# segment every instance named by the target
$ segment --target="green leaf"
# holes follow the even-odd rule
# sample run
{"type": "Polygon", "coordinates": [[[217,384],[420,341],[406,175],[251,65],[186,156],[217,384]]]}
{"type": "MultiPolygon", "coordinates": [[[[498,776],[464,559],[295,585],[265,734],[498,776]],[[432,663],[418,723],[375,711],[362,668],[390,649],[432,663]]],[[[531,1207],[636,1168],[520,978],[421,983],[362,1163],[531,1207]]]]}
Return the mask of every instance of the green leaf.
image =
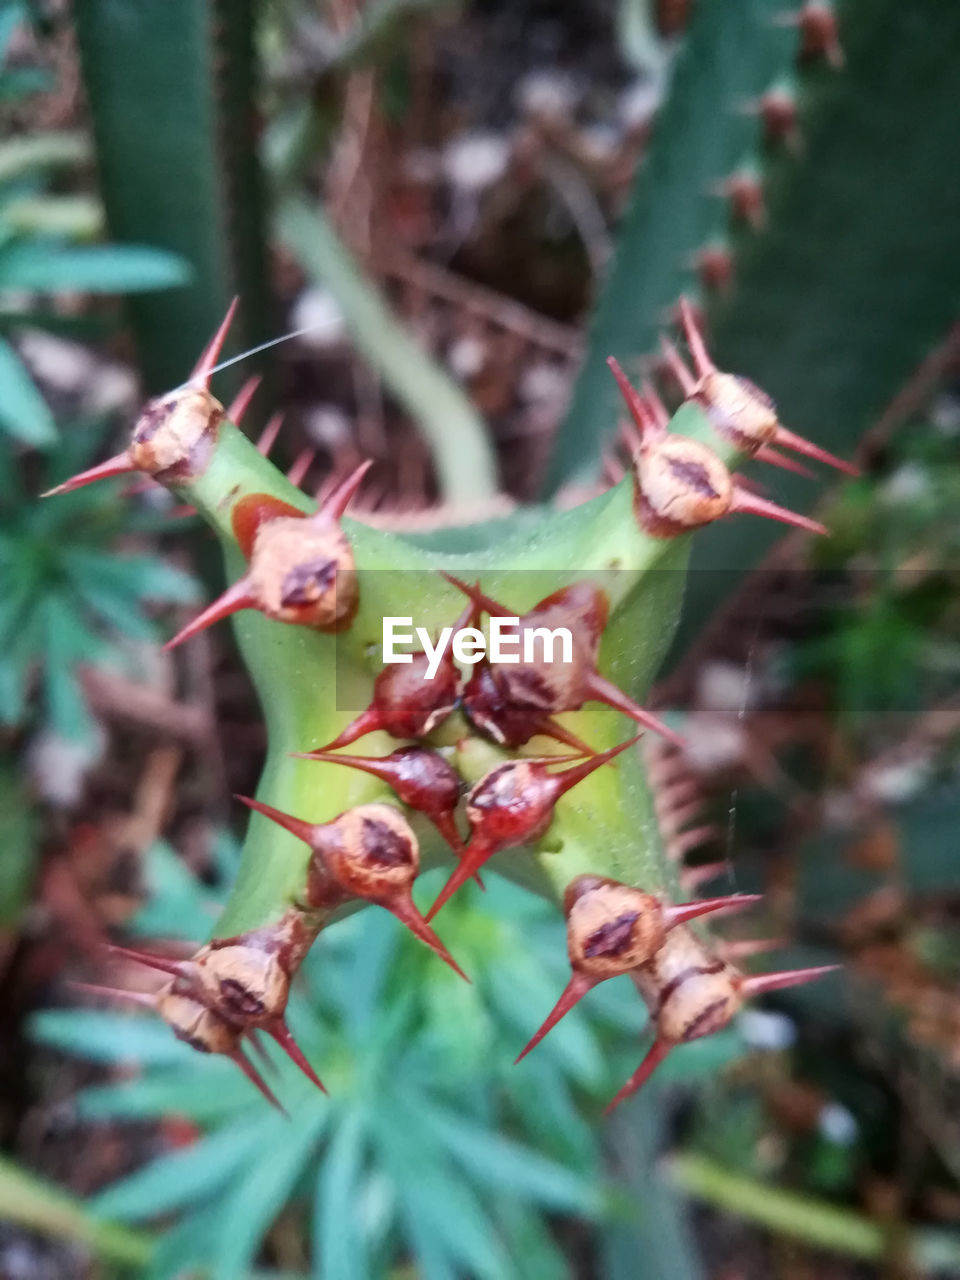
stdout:
{"type": "Polygon", "coordinates": [[[158,1217],[203,1201],[218,1192],[245,1168],[255,1165],[261,1158],[266,1145],[275,1139],[274,1126],[259,1115],[225,1128],[219,1132],[201,1139],[190,1147],[161,1156],[133,1174],[114,1183],[91,1202],[92,1211],[99,1217],[125,1221],[139,1221],[158,1217]]]}
{"type": "Polygon", "coordinates": [[[314,1215],[314,1274],[318,1280],[365,1280],[369,1273],[363,1226],[358,1218],[362,1191],[361,1180],[364,1158],[365,1133],[360,1112],[352,1108],[337,1124],[320,1168],[317,1184],[314,1215]]]}
{"type": "Polygon", "coordinates": [[[44,292],[78,291],[99,294],[146,292],[180,287],[190,282],[190,270],[183,260],[164,250],[128,245],[112,245],[66,248],[54,241],[47,244],[37,237],[7,247],[0,254],[0,286],[9,289],[29,289],[44,292]]]}
{"type": "Polygon", "coordinates": [[[0,1157],[0,1218],[57,1239],[70,1241],[92,1250],[103,1258],[124,1266],[141,1267],[149,1260],[151,1243],[149,1236],[110,1223],[96,1222],[81,1204],[58,1188],[0,1157]]]}
{"type": "Polygon", "coordinates": [[[145,555],[121,555],[80,547],[66,550],[64,558],[78,578],[88,577],[105,585],[120,597],[127,595],[131,601],[142,600],[182,604],[195,603],[198,597],[198,585],[192,576],[158,557],[145,555]]]}
{"type": "Polygon", "coordinates": [[[449,501],[474,500],[492,495],[497,489],[494,458],[485,427],[469,400],[452,379],[423,351],[389,311],[384,300],[360,270],[318,209],[297,198],[287,197],[278,210],[278,229],[281,239],[292,250],[311,279],[330,289],[340,306],[357,347],[420,426],[432,448],[442,492],[449,501]]]}
{"type": "Polygon", "coordinates": [[[52,443],[56,438],[56,429],[51,412],[24,365],[9,342],[0,335],[0,428],[27,444],[38,446],[52,443]]]}
{"type": "Polygon", "coordinates": [[[12,0],[8,0],[0,14],[0,66],[4,62],[12,39],[16,29],[25,18],[25,9],[23,4],[12,0]]]}
{"type": "Polygon", "coordinates": [[[256,1255],[262,1239],[278,1214],[321,1138],[329,1118],[329,1109],[318,1107],[305,1117],[299,1117],[296,1125],[291,1125],[280,1116],[269,1117],[275,1131],[274,1139],[264,1145],[259,1158],[221,1205],[216,1253],[211,1280],[234,1280],[245,1273],[256,1255]]]}
{"type": "Polygon", "coordinates": [[[177,1065],[195,1067],[197,1063],[195,1051],[173,1037],[165,1024],[151,1017],[91,1010],[43,1010],[31,1018],[29,1028],[31,1039],[68,1054],[107,1064],[139,1063],[157,1067],[164,1067],[177,1065]]]}
{"type": "Polygon", "coordinates": [[[215,910],[191,870],[171,846],[159,840],[151,846],[145,857],[144,879],[148,899],[132,921],[132,929],[141,936],[160,938],[178,938],[195,941],[207,937],[215,910]]]}
{"type": "Polygon", "coordinates": [[[0,183],[5,183],[36,171],[64,166],[72,166],[87,163],[91,156],[91,147],[88,139],[84,133],[77,131],[44,131],[35,133],[13,136],[0,143],[0,183]]]}
{"type": "Polygon", "coordinates": [[[462,1116],[441,1109],[424,1101],[415,1109],[419,1121],[463,1167],[473,1180],[499,1191],[524,1197],[553,1210],[595,1215],[600,1211],[600,1192],[595,1184],[557,1163],[462,1116]]]}
{"type": "MultiPolygon", "coordinates": [[[[15,773],[5,767],[0,769],[0,929],[16,927],[22,910],[28,899],[38,852],[36,818],[28,796],[15,773]]],[[[4,668],[0,664],[0,680],[4,668]]]]}

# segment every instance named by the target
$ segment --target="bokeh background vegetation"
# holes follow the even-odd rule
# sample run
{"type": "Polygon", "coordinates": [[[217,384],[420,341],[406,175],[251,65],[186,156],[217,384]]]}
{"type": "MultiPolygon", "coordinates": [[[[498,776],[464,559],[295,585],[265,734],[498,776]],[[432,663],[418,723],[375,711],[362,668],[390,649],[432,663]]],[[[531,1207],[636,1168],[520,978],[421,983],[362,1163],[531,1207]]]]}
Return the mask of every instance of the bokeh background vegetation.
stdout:
{"type": "Polygon", "coordinates": [[[1,0],[0,26],[0,1275],[6,1280],[113,1276],[637,1280],[949,1275],[960,1274],[960,874],[957,870],[960,631],[960,183],[960,9],[941,0],[608,0],[558,5],[532,0],[1,0]],[[699,538],[683,621],[657,697],[683,724],[715,829],[702,861],[726,860],[729,887],[767,893],[766,924],[788,964],[843,960],[843,974],[746,1013],[734,1029],[678,1051],[644,1094],[605,1122],[600,1107],[640,1058],[642,1017],[616,981],[590,995],[522,1068],[509,1064],[566,976],[562,928],[553,910],[497,878],[450,906],[450,933],[475,983],[459,984],[387,919],[366,911],[337,926],[306,963],[290,1021],[332,1091],[325,1100],[278,1062],[295,1123],[267,1111],[229,1063],[199,1059],[155,1023],[77,996],[66,980],[98,981],[110,937],[194,940],[204,935],[237,865],[228,795],[254,786],[265,743],[256,704],[224,628],[171,657],[158,644],[218,580],[212,542],[158,487],[110,482],[43,504],[36,495],[121,442],[144,396],[180,383],[235,292],[242,298],[233,352],[296,329],[300,336],[219,376],[225,399],[253,369],[265,379],[247,419],[254,434],[275,408],[286,414],[275,455],[310,488],[365,455],[376,461],[367,517],[418,526],[495,517],[524,502],[585,493],[622,473],[609,353],[638,375],[655,368],[657,335],[682,291],[702,306],[718,358],[773,393],[787,425],[862,463],[863,476],[824,487],[797,476],[763,474],[776,500],[820,512],[832,535],[818,544],[732,520],[699,538]]]}

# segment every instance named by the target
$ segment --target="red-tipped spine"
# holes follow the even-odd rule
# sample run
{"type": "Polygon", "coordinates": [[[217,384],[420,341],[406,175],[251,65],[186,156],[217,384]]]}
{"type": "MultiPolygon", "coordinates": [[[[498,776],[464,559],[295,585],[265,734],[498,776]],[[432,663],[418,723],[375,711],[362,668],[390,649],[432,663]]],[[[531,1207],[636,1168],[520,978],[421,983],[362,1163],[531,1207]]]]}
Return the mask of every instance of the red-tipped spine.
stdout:
{"type": "Polygon", "coordinates": [[[763,462],[788,472],[799,475],[807,479],[815,478],[813,472],[807,467],[793,459],[768,446],[762,446],[753,454],[757,461],[763,462]]]}
{"type": "Polygon", "coordinates": [[[381,903],[421,941],[429,947],[461,977],[469,983],[469,978],[460,967],[409,897],[398,897],[381,903]]]}
{"type": "Polygon", "coordinates": [[[854,478],[860,475],[860,470],[857,466],[842,459],[778,424],[775,440],[777,444],[832,467],[854,478]]]}
{"type": "Polygon", "coordinates": [[[840,965],[827,965],[760,975],[751,975],[742,981],[742,991],[746,996],[751,997],[782,989],[805,984],[838,970],[840,965]]]}
{"type": "Polygon", "coordinates": [[[716,372],[716,366],[709,355],[698,323],[693,308],[686,297],[681,297],[679,301],[679,308],[681,321],[687,343],[698,377],[702,377],[708,373],[716,372]]]}
{"type": "Polygon", "coordinates": [[[584,975],[575,973],[571,977],[566,987],[549,1015],[515,1060],[515,1065],[531,1052],[556,1024],[599,982],[584,975]]]}
{"type": "Polygon", "coordinates": [[[591,698],[604,703],[620,711],[639,724],[659,734],[681,748],[686,747],[683,738],[674,731],[652,712],[647,711],[621,691],[613,683],[594,671],[587,675],[586,684],[591,698]]]}
{"type": "Polygon", "coordinates": [[[664,908],[664,921],[667,928],[674,927],[705,914],[726,910],[739,910],[762,900],[762,894],[733,894],[664,908]]]}
{"type": "Polygon", "coordinates": [[[231,1060],[236,1063],[247,1078],[270,1104],[288,1119],[290,1119],[289,1114],[273,1093],[253,1064],[238,1047],[230,1056],[231,1060]]]}
{"type": "Polygon", "coordinates": [[[608,1115],[628,1097],[637,1092],[647,1081],[656,1069],[664,1060],[673,1047],[672,1042],[658,1038],[654,1043],[639,1067],[605,1108],[603,1114],[608,1115]]]}
{"type": "Polygon", "coordinates": [[[189,383],[207,388],[212,372],[217,363],[238,306],[239,298],[235,296],[230,304],[223,320],[200,357],[189,378],[189,383]]]}
{"type": "Polygon", "coordinates": [[[760,516],[813,533],[824,535],[828,533],[826,526],[819,522],[791,511],[756,495],[747,493],[735,486],[729,511],[760,516]]]}
{"type": "Polygon", "coordinates": [[[304,758],[313,759],[322,759],[324,755],[341,747],[349,745],[368,734],[384,728],[383,716],[375,706],[370,706],[349,723],[334,740],[310,752],[303,753],[304,758]]]}
{"type": "Polygon", "coordinates": [[[189,971],[189,966],[172,958],[108,943],[107,950],[113,955],[177,977],[182,976],[189,971]]]}
{"type": "Polygon", "coordinates": [[[131,462],[128,456],[125,452],[111,458],[104,462],[80,473],[40,495],[43,498],[73,491],[99,480],[135,472],[137,468],[131,462]]]}
{"type": "Polygon", "coordinates": [[[651,436],[660,433],[660,429],[650,408],[644,399],[630,383],[617,359],[611,356],[606,361],[613,375],[626,405],[636,426],[641,444],[651,436]]]}
{"type": "Polygon", "coordinates": [[[236,425],[240,424],[248,408],[253,397],[262,381],[262,376],[254,373],[244,384],[226,410],[226,417],[236,425]]]}
{"type": "Polygon", "coordinates": [[[314,824],[304,821],[257,800],[237,793],[234,798],[254,811],[276,823],[304,842],[312,847],[316,828],[314,824]]]}
{"type": "Polygon", "coordinates": [[[342,517],[367,473],[373,465],[372,460],[368,459],[357,466],[323,501],[313,519],[334,522],[342,517]]]}
{"type": "Polygon", "coordinates": [[[264,1028],[267,1032],[307,1077],[313,1083],[326,1095],[328,1091],[305,1056],[283,1020],[282,1019],[264,1028]]]}
{"type": "MultiPolygon", "coordinates": [[[[549,775],[555,781],[558,798],[598,769],[638,742],[641,735],[638,734],[632,738],[590,758],[582,763],[565,770],[561,773],[549,775]]],[[[540,763],[544,764],[564,762],[562,757],[551,758],[546,757],[540,763]]]]}
{"type": "Polygon", "coordinates": [[[171,650],[213,625],[231,615],[244,609],[256,608],[256,602],[250,591],[248,580],[244,577],[232,585],[219,597],[163,646],[165,651],[171,650]]]}

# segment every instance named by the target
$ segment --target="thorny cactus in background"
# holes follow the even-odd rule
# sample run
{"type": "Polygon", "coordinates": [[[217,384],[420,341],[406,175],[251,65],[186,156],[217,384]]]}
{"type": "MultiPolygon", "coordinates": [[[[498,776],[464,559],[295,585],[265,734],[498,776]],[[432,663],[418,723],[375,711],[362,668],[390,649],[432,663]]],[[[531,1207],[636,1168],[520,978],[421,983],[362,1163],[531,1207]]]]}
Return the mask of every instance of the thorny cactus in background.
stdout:
{"type": "Polygon", "coordinates": [[[649,1012],[653,1045],[613,1103],[637,1089],[672,1048],[724,1027],[749,995],[817,978],[824,968],[747,976],[734,962],[759,947],[716,941],[706,927],[709,917],[756,901],[736,894],[686,902],[684,882],[708,883],[711,869],[685,874],[681,859],[704,833],[689,826],[698,806],[684,767],[682,734],[640,704],[676,625],[692,532],[719,519],[767,518],[818,533],[824,526],[769,502],[734,476],[749,456],[789,465],[778,445],[847,469],[846,465],[787,431],[764,392],[712,364],[693,307],[681,301],[683,333],[692,365],[668,342],[669,366],[686,399],[671,419],[652,384],[637,391],[610,361],[630,418],[628,471],[612,489],[570,510],[547,512],[533,536],[509,521],[475,530],[471,554],[446,554],[437,542],[374,529],[345,515],[367,468],[336,481],[319,501],[304,496],[237,428],[250,394],[226,411],[208,390],[233,308],[185,385],[146,405],[126,452],[64,483],[55,493],[118,473],[142,471],[197,509],[220,538],[231,586],[171,642],[172,646],[232,614],[241,650],[259,692],[270,746],[253,811],[238,879],[209,940],[186,959],[117,949],[166,975],[157,995],[130,995],[155,1009],[177,1036],[200,1051],[230,1056],[270,1101],[279,1104],[245,1049],[271,1035],[320,1088],[320,1077],[291,1037],[284,1016],[292,980],[308,949],[342,912],[367,902],[390,911],[459,973],[457,962],[430,922],[452,893],[495,858],[498,870],[562,904],[573,976],[557,1004],[523,1051],[521,1058],[594,984],[629,974],[649,1012]],[[382,665],[383,619],[412,617],[426,636],[486,617],[517,616],[524,645],[515,663],[439,661],[434,680],[421,654],[398,666],[382,665]],[[425,918],[411,896],[422,865],[448,854],[458,865],[425,918]],[[570,651],[548,662],[541,630],[564,626],[571,636],[570,651]],[[340,756],[337,749],[362,737],[366,754],[340,756]],[[351,710],[338,706],[338,691],[350,688],[351,710]],[[357,716],[356,688],[368,706],[357,716]]]}

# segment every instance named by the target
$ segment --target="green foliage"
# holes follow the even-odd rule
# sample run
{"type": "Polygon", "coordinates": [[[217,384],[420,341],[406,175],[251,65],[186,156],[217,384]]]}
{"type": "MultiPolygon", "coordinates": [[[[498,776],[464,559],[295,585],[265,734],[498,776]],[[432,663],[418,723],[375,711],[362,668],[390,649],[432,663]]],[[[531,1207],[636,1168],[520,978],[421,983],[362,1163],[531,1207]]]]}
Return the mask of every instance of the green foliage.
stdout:
{"type": "MultiPolygon", "coordinates": [[[[453,903],[460,948],[478,978],[471,988],[444,972],[384,913],[366,912],[341,923],[310,956],[290,1010],[291,1024],[332,1090],[327,1100],[280,1061],[277,1065],[294,1122],[250,1103],[256,1095],[228,1061],[200,1058],[150,1019],[84,1011],[49,1011],[36,1017],[33,1032],[43,1042],[98,1061],[142,1063],[141,1077],[88,1090],[80,1098],[81,1113],[95,1120],[184,1114],[206,1130],[196,1145],[163,1156],[101,1194],[93,1206],[102,1217],[131,1223],[177,1214],[177,1225],[163,1243],[155,1275],[168,1277],[206,1262],[218,1280],[245,1274],[274,1218],[292,1200],[314,1240],[314,1275],[336,1277],[383,1274],[389,1262],[415,1253],[428,1278],[467,1273],[494,1280],[524,1275],[522,1259],[538,1258],[538,1275],[563,1277],[569,1273],[540,1216],[553,1210],[595,1217],[605,1208],[595,1138],[573,1102],[582,1089],[595,1094],[609,1085],[597,1036],[581,1010],[567,1020],[528,1071],[508,1065],[529,1025],[529,1009],[548,1006],[560,976],[556,929],[542,903],[492,878],[490,915],[453,903]]],[[[170,926],[175,902],[181,937],[202,930],[222,889],[191,880],[169,847],[157,846],[148,859],[148,875],[157,895],[138,922],[138,931],[170,926]]],[[[638,1009],[611,990],[595,1002],[615,1021],[636,1027],[638,1009]]],[[[220,843],[220,867],[235,874],[237,852],[220,843]]]]}
{"type": "Polygon", "coordinates": [[[16,774],[0,761],[0,939],[6,930],[16,928],[22,911],[28,901],[38,852],[37,837],[37,825],[28,800],[16,774]]]}
{"type": "MultiPolygon", "coordinates": [[[[779,0],[733,0],[696,6],[647,160],[639,169],[611,268],[592,321],[587,357],[553,458],[552,484],[595,464],[601,441],[610,435],[616,400],[602,364],[611,352],[630,365],[656,350],[657,331],[680,293],[699,294],[694,265],[696,251],[714,245],[732,252],[733,286],[706,299],[719,366],[746,374],[781,405],[786,425],[840,453],[846,453],[954,320],[960,270],[953,240],[960,207],[952,175],[960,112],[950,59],[943,54],[960,39],[960,9],[931,0],[904,5],[896,0],[846,0],[836,6],[846,65],[837,70],[817,61],[796,70],[797,33],[773,21],[787,7],[779,0]],[[716,194],[717,184],[738,170],[755,173],[763,182],[769,222],[761,231],[731,225],[728,203],[716,194]],[[744,106],[775,85],[797,95],[798,145],[764,144],[762,125],[744,106]]],[[[777,531],[730,521],[704,531],[693,556],[681,642],[686,644],[774,542],[777,531]]],[[[795,507],[809,501],[809,483],[792,475],[777,478],[777,499],[795,507]]]]}
{"type": "Polygon", "coordinates": [[[121,1226],[97,1220],[88,1208],[55,1186],[31,1174],[5,1158],[0,1158],[0,1220],[16,1224],[84,1247],[103,1259],[127,1268],[142,1268],[150,1254],[150,1241],[144,1234],[121,1226]]]}
{"type": "MultiPolygon", "coordinates": [[[[161,636],[148,614],[147,605],[189,602],[197,597],[193,579],[152,553],[132,549],[120,554],[114,549],[122,537],[135,545],[138,534],[155,533],[162,524],[157,517],[137,513],[119,501],[116,483],[79,490],[55,502],[37,503],[35,495],[36,470],[13,465],[0,473],[0,570],[5,587],[0,606],[0,722],[15,726],[34,714],[64,737],[78,739],[90,733],[90,722],[77,672],[78,664],[122,666],[125,660],[121,642],[155,643],[161,636]],[[31,711],[31,691],[39,685],[41,708],[31,711]]],[[[103,426],[76,424],[58,444],[42,453],[40,488],[59,483],[89,459],[103,435],[103,426]]]]}
{"type": "MultiPolygon", "coordinates": [[[[184,283],[189,274],[182,260],[162,250],[132,246],[73,245],[73,222],[58,226],[52,214],[62,209],[63,199],[47,194],[50,175],[65,168],[70,170],[87,158],[84,142],[72,133],[13,137],[0,144],[0,294],[11,297],[22,294],[53,294],[75,291],[97,294],[164,290],[184,283]]],[[[0,306],[0,429],[28,445],[45,445],[57,438],[53,415],[6,335],[24,323],[42,326],[48,321],[42,308],[6,305],[0,306]]],[[[0,15],[0,99],[15,99],[48,86],[3,67],[10,41],[26,14],[25,5],[9,4],[0,15]]]]}
{"type": "Polygon", "coordinates": [[[92,114],[103,200],[111,233],[119,238],[163,247],[191,265],[192,279],[177,290],[132,300],[129,308],[147,389],[164,392],[183,378],[236,294],[241,297],[237,344],[250,347],[272,333],[265,265],[262,186],[256,149],[257,113],[253,51],[255,0],[217,0],[209,5],[189,0],[143,0],[132,7],[123,0],[80,0],[74,11],[85,84],[92,114]]]}
{"type": "Polygon", "coordinates": [[[492,446],[477,411],[451,377],[432,360],[393,318],[386,304],[369,281],[365,280],[323,215],[298,198],[288,197],[278,211],[278,232],[297,257],[309,277],[329,288],[339,303],[355,343],[423,430],[434,455],[441,494],[450,502],[483,499],[496,491],[495,463],[492,446]]]}

